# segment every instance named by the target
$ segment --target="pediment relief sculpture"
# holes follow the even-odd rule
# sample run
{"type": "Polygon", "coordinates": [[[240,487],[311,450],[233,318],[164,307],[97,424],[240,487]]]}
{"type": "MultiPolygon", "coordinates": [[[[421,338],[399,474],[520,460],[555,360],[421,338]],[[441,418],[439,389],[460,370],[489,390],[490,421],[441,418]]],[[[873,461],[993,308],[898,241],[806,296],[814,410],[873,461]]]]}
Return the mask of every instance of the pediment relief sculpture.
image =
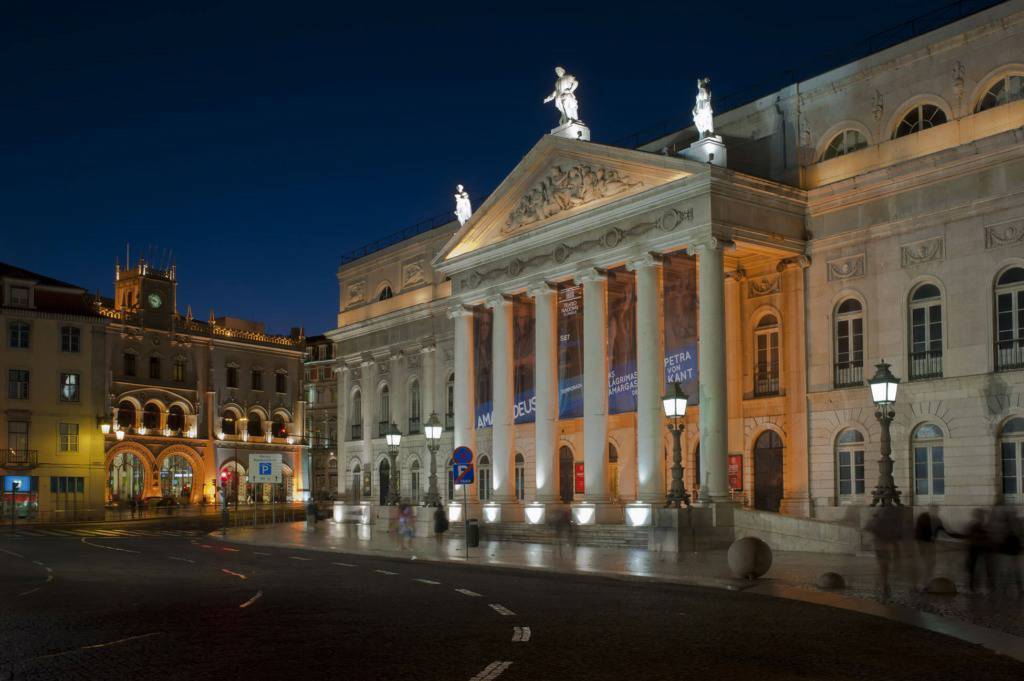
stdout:
{"type": "Polygon", "coordinates": [[[560,166],[553,167],[539,183],[522,197],[511,212],[501,230],[502,234],[508,235],[528,225],[551,218],[561,213],[591,202],[620,194],[636,187],[643,186],[643,182],[621,174],[616,170],[585,164],[577,164],[565,170],[560,166]]]}
{"type": "Polygon", "coordinates": [[[403,289],[426,282],[422,262],[416,261],[404,264],[402,272],[403,280],[403,289]]]}
{"type": "Polygon", "coordinates": [[[346,306],[348,307],[360,303],[365,302],[365,281],[351,282],[347,287],[347,291],[346,306]]]}

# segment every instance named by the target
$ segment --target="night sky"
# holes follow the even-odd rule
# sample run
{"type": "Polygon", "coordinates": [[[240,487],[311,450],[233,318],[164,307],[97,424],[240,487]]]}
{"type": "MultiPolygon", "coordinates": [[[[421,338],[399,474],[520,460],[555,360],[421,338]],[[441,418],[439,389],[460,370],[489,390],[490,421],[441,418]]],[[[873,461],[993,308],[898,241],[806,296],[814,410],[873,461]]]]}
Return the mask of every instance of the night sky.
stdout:
{"type": "Polygon", "coordinates": [[[941,5],[941,0],[789,3],[739,2],[689,3],[499,3],[441,3],[247,2],[58,2],[5,0],[0,9],[0,260],[111,294],[115,257],[124,258],[125,244],[158,264],[172,250],[179,276],[178,309],[263,320],[273,332],[302,324],[310,335],[334,327],[338,296],[335,272],[343,253],[451,208],[455,183],[464,183],[477,204],[557,121],[554,105],[540,103],[554,83],[553,66],[562,64],[579,79],[580,113],[597,142],[614,143],[665,121],[687,123],[697,76],[710,75],[715,98],[738,91],[761,95],[786,81],[787,70],[805,75],[831,65],[823,55],[941,5]]]}

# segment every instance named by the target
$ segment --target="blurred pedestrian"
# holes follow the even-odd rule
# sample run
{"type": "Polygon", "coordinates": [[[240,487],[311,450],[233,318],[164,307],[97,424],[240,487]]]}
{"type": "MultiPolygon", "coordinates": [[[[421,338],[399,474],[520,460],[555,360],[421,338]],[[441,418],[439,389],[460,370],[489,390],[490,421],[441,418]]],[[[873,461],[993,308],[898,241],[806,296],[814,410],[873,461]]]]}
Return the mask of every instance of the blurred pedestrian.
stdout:
{"type": "Polygon", "coordinates": [[[443,506],[439,503],[435,507],[433,519],[434,525],[434,533],[437,544],[439,548],[443,545],[443,534],[449,529],[449,522],[443,506]]]}
{"type": "Polygon", "coordinates": [[[983,509],[977,508],[972,511],[972,519],[966,531],[962,536],[968,542],[965,568],[968,574],[968,580],[969,588],[972,593],[976,591],[979,563],[985,574],[985,581],[990,589],[994,589],[994,576],[992,556],[993,543],[986,521],[986,515],[983,509]]]}
{"type": "Polygon", "coordinates": [[[921,590],[925,589],[933,577],[936,559],[936,542],[938,533],[946,531],[939,516],[937,506],[932,505],[924,512],[920,514],[915,522],[914,535],[918,558],[916,582],[921,590]]]}
{"type": "Polygon", "coordinates": [[[558,510],[553,516],[552,526],[555,531],[555,543],[558,557],[562,557],[562,552],[563,544],[567,543],[568,539],[569,525],[571,521],[571,510],[567,507],[558,510]]]}
{"type": "Polygon", "coordinates": [[[402,504],[399,509],[398,524],[398,530],[400,546],[401,550],[411,549],[411,540],[414,532],[413,521],[413,515],[411,507],[407,504],[402,504]]]}
{"type": "Polygon", "coordinates": [[[895,507],[883,506],[875,512],[865,528],[872,535],[878,567],[878,583],[883,595],[887,596],[891,595],[891,587],[889,583],[889,577],[901,534],[899,524],[898,512],[895,507]]]}
{"type": "Polygon", "coordinates": [[[1005,509],[999,515],[999,534],[994,537],[997,556],[995,556],[1000,564],[999,574],[1001,579],[1006,579],[1006,592],[1010,591],[1011,585],[1016,586],[1018,598],[1024,598],[1024,581],[1022,575],[1020,560],[1022,537],[1022,529],[1020,521],[1013,509],[1005,509]]]}

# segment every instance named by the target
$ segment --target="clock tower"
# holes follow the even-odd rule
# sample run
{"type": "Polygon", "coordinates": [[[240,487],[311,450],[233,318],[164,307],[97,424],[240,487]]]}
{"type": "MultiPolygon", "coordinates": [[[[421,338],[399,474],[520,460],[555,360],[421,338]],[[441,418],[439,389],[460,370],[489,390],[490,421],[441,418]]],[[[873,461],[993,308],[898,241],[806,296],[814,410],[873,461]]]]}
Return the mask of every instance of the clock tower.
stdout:
{"type": "Polygon", "coordinates": [[[170,330],[176,310],[175,294],[176,290],[175,268],[172,264],[168,269],[157,269],[140,259],[134,268],[121,269],[118,265],[116,272],[114,305],[116,310],[139,315],[139,321],[143,327],[170,330]]]}

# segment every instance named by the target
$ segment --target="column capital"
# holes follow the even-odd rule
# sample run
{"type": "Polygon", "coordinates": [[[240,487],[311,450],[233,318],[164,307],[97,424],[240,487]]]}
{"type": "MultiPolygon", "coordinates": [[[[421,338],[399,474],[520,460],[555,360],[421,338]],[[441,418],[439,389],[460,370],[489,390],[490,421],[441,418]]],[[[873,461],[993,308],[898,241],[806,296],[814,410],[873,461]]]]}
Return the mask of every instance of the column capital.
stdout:
{"type": "Polygon", "coordinates": [[[805,269],[809,267],[811,263],[811,258],[809,256],[801,254],[793,257],[785,258],[779,261],[776,267],[777,272],[782,272],[792,267],[797,267],[801,269],[805,269]]]}
{"type": "Polygon", "coordinates": [[[731,279],[740,282],[747,278],[747,273],[745,269],[741,266],[737,266],[735,270],[728,272],[724,275],[726,279],[731,279]]]}
{"type": "Polygon", "coordinates": [[[557,284],[544,280],[537,283],[532,284],[527,288],[526,295],[532,298],[536,298],[557,293],[557,284]]]}
{"type": "Polygon", "coordinates": [[[462,304],[458,304],[447,310],[446,314],[449,319],[468,317],[472,316],[473,310],[462,304]]]}
{"type": "Polygon", "coordinates": [[[730,239],[709,234],[708,235],[696,237],[691,243],[692,246],[702,250],[736,250],[736,243],[730,239]]]}
{"type": "Polygon", "coordinates": [[[641,269],[655,267],[655,268],[663,266],[663,258],[660,253],[652,252],[648,252],[626,262],[626,269],[630,271],[635,272],[641,269]]]}
{"type": "Polygon", "coordinates": [[[580,271],[574,275],[574,280],[576,284],[584,284],[594,282],[602,282],[607,281],[607,270],[596,267],[589,267],[580,271]]]}
{"type": "Polygon", "coordinates": [[[513,296],[503,293],[497,293],[487,298],[485,302],[485,307],[495,310],[513,305],[513,296]]]}
{"type": "Polygon", "coordinates": [[[420,348],[419,352],[423,355],[430,354],[428,353],[436,352],[437,348],[435,344],[428,344],[430,345],[425,345],[420,348]]]}

